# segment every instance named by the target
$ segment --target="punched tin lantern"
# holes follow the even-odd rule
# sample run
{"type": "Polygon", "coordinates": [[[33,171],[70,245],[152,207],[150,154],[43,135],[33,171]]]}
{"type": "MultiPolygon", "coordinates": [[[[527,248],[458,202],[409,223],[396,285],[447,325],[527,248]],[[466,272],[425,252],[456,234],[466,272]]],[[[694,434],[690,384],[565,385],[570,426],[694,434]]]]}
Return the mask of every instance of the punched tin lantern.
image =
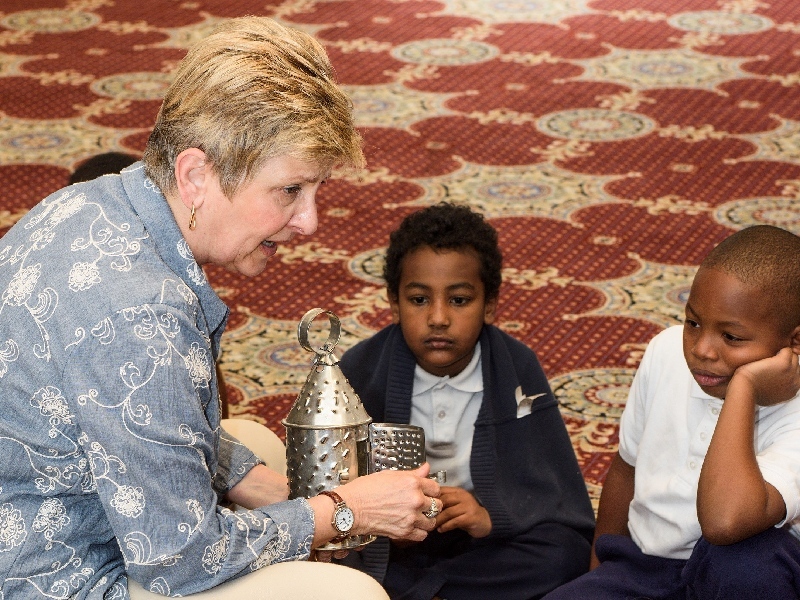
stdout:
{"type": "MultiPolygon", "coordinates": [[[[287,475],[289,480],[290,498],[313,497],[325,490],[330,490],[368,473],[369,447],[369,425],[372,421],[355,392],[340,369],[333,351],[340,337],[341,327],[338,317],[331,312],[316,308],[307,312],[298,325],[298,341],[304,349],[315,354],[308,377],[288,415],[282,422],[286,429],[287,475]],[[321,348],[314,348],[309,344],[308,331],[313,320],[321,314],[327,315],[331,328],[327,341],[321,348]]],[[[373,540],[374,536],[353,535],[338,543],[322,546],[323,550],[344,549],[362,545],[373,540]]]]}
{"type": "MultiPolygon", "coordinates": [[[[341,323],[336,315],[319,307],[307,312],[299,323],[297,333],[301,347],[315,354],[308,377],[286,418],[282,422],[286,429],[287,474],[289,481],[289,498],[313,497],[326,490],[332,490],[360,476],[386,469],[399,470],[418,468],[426,460],[424,429],[413,425],[388,423],[373,423],[356,393],[344,375],[333,352],[341,334],[341,323]],[[319,348],[313,348],[308,339],[309,328],[314,319],[323,314],[328,317],[331,329],[325,344],[319,348]]],[[[353,535],[337,543],[329,543],[318,549],[331,550],[352,548],[374,541],[375,535],[353,535]]],[[[435,478],[443,482],[439,473],[435,478]]]]}

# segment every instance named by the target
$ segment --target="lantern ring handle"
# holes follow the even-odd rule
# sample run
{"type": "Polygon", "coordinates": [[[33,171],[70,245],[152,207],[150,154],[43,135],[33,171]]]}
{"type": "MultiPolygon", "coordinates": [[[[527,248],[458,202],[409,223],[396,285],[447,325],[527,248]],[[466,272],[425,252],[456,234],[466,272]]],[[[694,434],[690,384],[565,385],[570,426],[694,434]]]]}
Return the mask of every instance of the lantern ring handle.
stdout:
{"type": "Polygon", "coordinates": [[[313,352],[320,356],[324,356],[331,353],[333,349],[337,344],[339,340],[341,332],[341,324],[339,318],[332,312],[319,308],[315,308],[308,311],[303,317],[299,323],[297,333],[299,342],[302,348],[308,351],[313,352]],[[309,327],[316,317],[323,313],[327,315],[331,328],[328,338],[324,345],[320,348],[313,348],[310,344],[308,338],[309,327]]]}

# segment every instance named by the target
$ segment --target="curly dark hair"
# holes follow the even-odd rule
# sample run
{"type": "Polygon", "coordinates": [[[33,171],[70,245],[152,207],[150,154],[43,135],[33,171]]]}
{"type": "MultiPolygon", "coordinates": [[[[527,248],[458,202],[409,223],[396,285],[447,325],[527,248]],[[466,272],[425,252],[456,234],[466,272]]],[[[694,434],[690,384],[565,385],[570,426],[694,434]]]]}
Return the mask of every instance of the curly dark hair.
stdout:
{"type": "Polygon", "coordinates": [[[427,246],[435,250],[456,250],[471,249],[476,253],[480,261],[480,276],[484,287],[485,299],[490,300],[497,298],[502,280],[502,254],[499,248],[497,232],[480,214],[466,206],[443,202],[418,211],[407,216],[396,230],[390,234],[390,242],[386,254],[383,275],[390,295],[398,297],[402,268],[402,259],[411,252],[421,247],[427,246]]]}

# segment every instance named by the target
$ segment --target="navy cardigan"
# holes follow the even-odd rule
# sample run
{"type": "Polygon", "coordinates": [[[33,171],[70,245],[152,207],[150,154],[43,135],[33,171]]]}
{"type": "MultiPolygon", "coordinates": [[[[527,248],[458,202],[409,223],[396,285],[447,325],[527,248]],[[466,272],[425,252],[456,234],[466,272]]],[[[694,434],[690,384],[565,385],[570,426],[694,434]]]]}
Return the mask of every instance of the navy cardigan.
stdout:
{"type": "MultiPolygon", "coordinates": [[[[484,397],[475,425],[470,464],[475,496],[488,511],[492,521],[492,533],[478,542],[501,544],[542,525],[560,524],[575,531],[586,540],[586,563],[594,529],[594,515],[585,484],[555,398],[534,352],[525,345],[493,326],[484,326],[480,336],[484,397]],[[516,391],[519,386],[523,396],[543,395],[533,401],[530,414],[517,418],[516,391]]],[[[409,423],[412,392],[416,362],[397,325],[390,325],[345,353],[340,362],[341,368],[375,422],[409,423]]],[[[362,550],[363,569],[381,581],[385,573],[389,545],[372,543],[362,550]]]]}

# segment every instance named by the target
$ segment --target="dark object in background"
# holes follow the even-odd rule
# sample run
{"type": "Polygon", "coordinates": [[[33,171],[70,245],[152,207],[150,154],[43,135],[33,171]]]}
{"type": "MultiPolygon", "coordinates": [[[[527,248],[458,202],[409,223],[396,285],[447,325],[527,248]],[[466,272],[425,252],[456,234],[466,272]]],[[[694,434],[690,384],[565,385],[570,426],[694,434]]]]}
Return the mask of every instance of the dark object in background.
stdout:
{"type": "Polygon", "coordinates": [[[92,180],[102,175],[119,173],[124,168],[139,160],[136,156],[120,152],[108,152],[93,156],[79,165],[71,175],[69,179],[69,184],[92,180]]]}
{"type": "MultiPolygon", "coordinates": [[[[93,156],[80,164],[70,176],[68,184],[73,184],[85,181],[89,181],[106,174],[117,174],[124,168],[139,160],[136,156],[120,152],[108,152],[93,156]]],[[[227,389],[219,365],[216,365],[221,408],[221,418],[228,418],[228,406],[227,389]]]]}

